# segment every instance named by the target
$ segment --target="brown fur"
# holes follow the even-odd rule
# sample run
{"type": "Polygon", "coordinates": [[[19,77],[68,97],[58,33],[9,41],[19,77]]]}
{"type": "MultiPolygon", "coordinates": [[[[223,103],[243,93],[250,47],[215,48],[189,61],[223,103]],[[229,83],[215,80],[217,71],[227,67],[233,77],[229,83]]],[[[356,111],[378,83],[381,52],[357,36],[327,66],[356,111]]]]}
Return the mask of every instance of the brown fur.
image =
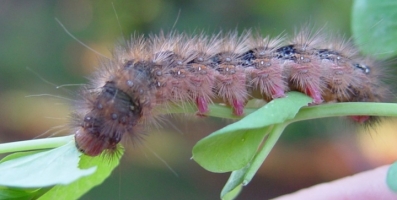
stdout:
{"type": "MultiPolygon", "coordinates": [[[[140,137],[143,125],[153,123],[156,117],[153,108],[160,106],[167,107],[170,103],[183,106],[187,103],[196,103],[199,116],[208,113],[208,104],[219,101],[231,106],[234,115],[242,116],[246,101],[252,98],[260,98],[269,101],[276,98],[282,98],[287,91],[294,90],[302,92],[312,97],[314,105],[324,102],[377,102],[384,101],[390,93],[383,81],[384,72],[378,68],[379,64],[370,59],[361,57],[352,44],[337,37],[330,37],[320,32],[312,32],[308,27],[296,32],[296,36],[289,40],[284,36],[279,36],[274,39],[257,34],[252,36],[251,31],[246,31],[240,35],[235,31],[217,34],[210,37],[202,33],[195,36],[190,36],[184,33],[172,32],[168,34],[151,35],[147,38],[142,36],[133,36],[127,47],[120,46],[115,49],[113,59],[105,61],[94,75],[90,85],[83,88],[81,93],[82,99],[74,115],[75,119],[73,124],[76,128],[76,144],[81,151],[93,157],[103,152],[116,152],[117,145],[125,135],[140,137]]],[[[364,116],[352,116],[357,121],[370,121],[374,117],[364,116]]]]}

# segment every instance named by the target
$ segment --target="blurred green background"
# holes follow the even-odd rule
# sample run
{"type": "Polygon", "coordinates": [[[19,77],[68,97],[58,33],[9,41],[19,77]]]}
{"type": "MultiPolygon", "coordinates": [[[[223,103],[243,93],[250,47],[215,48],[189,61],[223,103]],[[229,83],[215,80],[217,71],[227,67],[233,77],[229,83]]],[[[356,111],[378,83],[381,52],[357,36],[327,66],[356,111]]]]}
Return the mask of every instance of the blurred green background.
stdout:
{"type": "MultiPolygon", "coordinates": [[[[269,34],[275,36],[282,32],[293,33],[294,29],[308,23],[316,27],[326,26],[330,30],[350,37],[350,15],[352,2],[345,0],[322,1],[294,0],[265,1],[255,0],[226,0],[220,1],[206,0],[174,1],[152,0],[138,1],[41,0],[32,1],[24,0],[13,1],[3,0],[0,4],[0,143],[43,137],[50,137],[63,134],[70,134],[64,126],[78,87],[67,87],[56,89],[55,85],[87,83],[87,77],[98,66],[100,56],[81,45],[64,31],[54,18],[59,19],[73,35],[100,53],[110,56],[114,44],[133,33],[153,33],[174,28],[181,31],[205,30],[210,33],[222,30],[257,28],[265,35],[269,34]],[[120,27],[113,8],[112,1],[118,16],[120,27]]],[[[238,199],[267,199],[318,183],[332,180],[391,162],[397,159],[397,140],[392,119],[385,122],[376,132],[364,131],[352,125],[343,118],[319,120],[296,124],[288,128],[253,181],[244,190],[238,199]]],[[[85,195],[82,199],[219,199],[220,192],[229,174],[213,174],[202,169],[190,158],[193,145],[200,139],[231,122],[213,118],[199,119],[193,117],[177,116],[168,119],[162,128],[147,129],[148,135],[143,143],[134,145],[126,142],[127,150],[120,166],[106,182],[85,195]]]]}

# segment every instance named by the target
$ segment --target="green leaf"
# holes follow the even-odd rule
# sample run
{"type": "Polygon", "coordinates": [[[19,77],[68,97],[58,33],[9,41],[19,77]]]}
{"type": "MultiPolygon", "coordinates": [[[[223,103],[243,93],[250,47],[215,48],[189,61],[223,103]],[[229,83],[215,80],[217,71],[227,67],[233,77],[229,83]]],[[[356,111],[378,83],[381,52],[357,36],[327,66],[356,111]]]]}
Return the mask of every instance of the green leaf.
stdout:
{"type": "Polygon", "coordinates": [[[67,136],[58,137],[50,138],[34,139],[32,140],[22,141],[7,143],[0,144],[0,153],[11,153],[21,151],[28,151],[42,149],[50,149],[57,148],[66,144],[74,140],[74,135],[71,135],[67,136]]]}
{"type": "Polygon", "coordinates": [[[221,196],[221,199],[224,200],[232,200],[236,198],[234,197],[237,197],[242,190],[243,186],[242,185],[238,185],[240,186],[236,187],[231,191],[227,194],[223,196],[221,196]]]}
{"type": "Polygon", "coordinates": [[[101,156],[94,157],[90,157],[82,154],[79,167],[83,169],[96,167],[95,173],[89,176],[83,177],[76,181],[68,185],[58,185],[54,187],[48,192],[39,198],[41,200],[54,200],[52,199],[62,200],[77,199],[94,187],[100,184],[110,175],[114,168],[118,166],[120,159],[124,152],[120,144],[118,150],[118,152],[111,157],[107,156],[105,151],[101,156]]]}
{"type": "Polygon", "coordinates": [[[65,145],[48,151],[42,152],[20,157],[0,163],[0,185],[9,187],[32,188],[37,188],[46,187],[58,184],[68,184],[84,176],[90,175],[95,171],[95,167],[82,170],[78,168],[79,157],[81,154],[76,148],[72,141],[65,145]]]}
{"type": "Polygon", "coordinates": [[[209,171],[222,173],[240,169],[246,166],[252,159],[255,155],[258,148],[268,132],[270,125],[281,123],[289,119],[292,119],[301,107],[306,105],[312,101],[310,97],[298,92],[289,92],[285,98],[275,99],[256,111],[248,115],[239,121],[223,128],[215,132],[201,140],[193,147],[193,159],[204,168],[209,171]]]}
{"type": "Polygon", "coordinates": [[[397,1],[393,0],[355,0],[354,2],[352,16],[352,31],[354,39],[364,53],[379,58],[388,58],[397,55],[397,22],[397,1]]]}
{"type": "Polygon", "coordinates": [[[261,129],[257,129],[241,131],[230,131],[218,134],[219,132],[213,133],[216,134],[201,140],[193,147],[193,159],[208,171],[219,173],[227,172],[239,169],[245,166],[253,157],[257,149],[261,143],[267,132],[265,127],[261,129]]]}
{"type": "Polygon", "coordinates": [[[8,155],[2,159],[1,159],[0,163],[2,163],[6,161],[15,159],[17,158],[26,156],[34,154],[45,151],[46,150],[39,150],[35,151],[31,151],[23,152],[19,152],[8,155]]]}
{"type": "Polygon", "coordinates": [[[222,190],[221,194],[221,198],[224,199],[235,199],[232,197],[235,197],[239,194],[235,194],[235,192],[236,188],[242,188],[244,185],[244,178],[246,174],[249,169],[249,165],[247,165],[247,166],[243,168],[232,172],[227,182],[222,190]]]}
{"type": "MultiPolygon", "coordinates": [[[[41,196],[46,190],[49,190],[46,188],[16,188],[0,186],[0,199],[16,200],[35,199],[35,197],[41,196]]],[[[3,158],[0,162],[1,163],[2,163],[6,161],[30,155],[45,151],[46,150],[40,150],[36,151],[20,152],[12,154],[11,154],[3,158]]]]}
{"type": "Polygon", "coordinates": [[[16,200],[23,199],[35,199],[39,197],[42,199],[77,199],[95,186],[101,184],[111,173],[114,168],[119,165],[119,160],[123,152],[121,145],[118,151],[113,157],[107,156],[105,151],[101,156],[91,157],[81,154],[76,148],[73,141],[67,144],[58,148],[47,151],[39,150],[40,151],[14,153],[2,159],[0,163],[0,183],[4,186],[0,186],[0,199],[12,199],[16,200]],[[52,188],[47,186],[54,186],[52,188]]]}
{"type": "Polygon", "coordinates": [[[12,188],[4,187],[0,186],[0,199],[16,200],[23,199],[33,199],[33,197],[41,190],[39,189],[28,189],[16,188],[12,188]]]}
{"type": "Polygon", "coordinates": [[[397,162],[396,162],[392,164],[389,169],[387,174],[387,178],[386,181],[389,188],[395,192],[397,192],[397,162]]]}
{"type": "Polygon", "coordinates": [[[226,184],[222,190],[221,194],[221,198],[229,197],[227,198],[232,199],[239,194],[234,191],[246,185],[250,182],[273,148],[280,137],[283,131],[288,124],[288,122],[275,125],[262,147],[255,156],[254,159],[243,168],[232,172],[230,177],[226,184]]]}

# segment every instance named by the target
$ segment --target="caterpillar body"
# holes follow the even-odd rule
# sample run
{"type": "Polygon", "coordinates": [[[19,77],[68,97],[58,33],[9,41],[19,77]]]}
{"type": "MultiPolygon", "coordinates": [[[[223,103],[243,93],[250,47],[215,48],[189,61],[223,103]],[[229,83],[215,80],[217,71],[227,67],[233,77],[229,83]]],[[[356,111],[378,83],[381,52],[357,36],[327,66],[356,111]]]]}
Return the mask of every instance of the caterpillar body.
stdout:
{"type": "MultiPolygon", "coordinates": [[[[285,97],[286,91],[299,91],[313,98],[312,104],[320,104],[324,102],[381,102],[387,99],[387,90],[376,62],[360,55],[353,45],[346,41],[324,36],[319,31],[315,33],[302,29],[291,40],[284,36],[279,36],[274,39],[245,31],[240,35],[235,31],[208,36],[203,33],[193,36],[184,33],[172,32],[168,34],[162,33],[147,37],[134,35],[127,45],[116,47],[112,59],[106,60],[93,76],[90,84],[81,90],[82,100],[74,114],[75,139],[77,148],[89,156],[96,156],[105,151],[113,152],[125,135],[139,136],[142,131],[142,125],[152,120],[154,107],[171,103],[181,104],[187,102],[194,102],[197,106],[197,114],[204,115],[208,112],[208,104],[215,102],[222,102],[230,106],[235,115],[240,116],[244,115],[244,105],[249,99],[256,98],[271,101],[272,99],[285,97]]],[[[363,122],[370,120],[371,116],[353,116],[354,121],[363,122]]]]}

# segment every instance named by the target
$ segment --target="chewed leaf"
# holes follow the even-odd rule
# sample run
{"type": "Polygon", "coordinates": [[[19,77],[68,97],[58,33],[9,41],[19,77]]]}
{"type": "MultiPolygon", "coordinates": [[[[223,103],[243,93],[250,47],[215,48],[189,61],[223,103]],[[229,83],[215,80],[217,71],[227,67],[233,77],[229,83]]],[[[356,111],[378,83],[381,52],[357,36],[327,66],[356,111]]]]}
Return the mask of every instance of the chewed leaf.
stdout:
{"type": "Polygon", "coordinates": [[[77,199],[94,187],[100,184],[110,175],[114,168],[118,166],[120,158],[121,158],[124,152],[120,144],[119,146],[118,153],[114,155],[110,158],[106,157],[106,152],[99,156],[93,157],[82,155],[80,160],[79,167],[84,169],[87,168],[92,168],[96,165],[96,170],[91,176],[83,177],[76,181],[68,185],[58,185],[54,187],[38,199],[43,200],[50,200],[54,199],[61,200],[77,199]]]}
{"type": "Polygon", "coordinates": [[[289,92],[287,97],[274,100],[239,121],[213,133],[200,141],[193,147],[193,159],[208,171],[215,172],[227,172],[240,169],[246,166],[251,160],[254,157],[259,146],[266,135],[270,125],[281,123],[293,118],[302,106],[306,105],[312,101],[311,98],[301,93],[295,92],[289,92]]]}
{"type": "Polygon", "coordinates": [[[352,29],[353,37],[364,53],[381,58],[388,58],[397,55],[397,39],[396,41],[397,33],[396,14],[397,4],[395,0],[384,0],[380,1],[368,0],[355,0],[354,3],[352,17],[352,29]]]}
{"type": "Polygon", "coordinates": [[[0,163],[0,185],[3,186],[25,188],[38,188],[51,186],[59,184],[66,185],[84,176],[90,175],[96,171],[95,167],[87,169],[80,169],[78,165],[81,153],[76,148],[73,141],[68,143],[68,144],[51,150],[25,156],[20,157],[0,163]]]}

